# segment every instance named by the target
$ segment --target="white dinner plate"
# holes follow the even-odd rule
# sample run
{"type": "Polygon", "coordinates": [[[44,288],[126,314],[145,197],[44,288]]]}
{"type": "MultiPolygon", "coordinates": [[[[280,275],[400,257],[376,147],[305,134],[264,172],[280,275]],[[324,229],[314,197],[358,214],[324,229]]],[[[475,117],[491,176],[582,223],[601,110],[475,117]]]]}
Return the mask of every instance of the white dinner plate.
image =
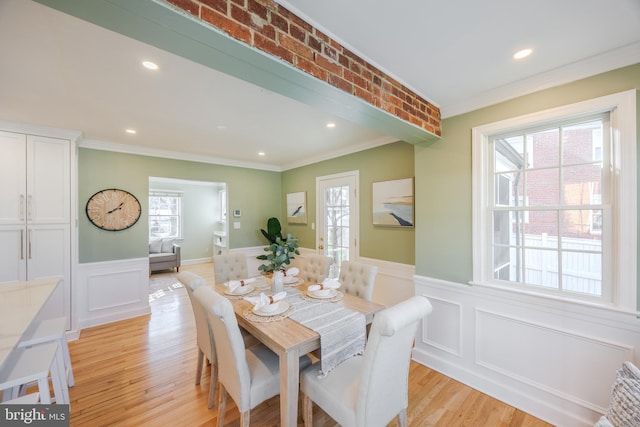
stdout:
{"type": "Polygon", "coordinates": [[[288,284],[296,283],[298,280],[298,278],[294,276],[285,276],[283,280],[283,283],[288,284]]]}
{"type": "Polygon", "coordinates": [[[330,289],[325,293],[326,290],[317,291],[311,291],[307,290],[307,295],[308,295],[313,298],[322,299],[327,299],[335,297],[337,294],[337,290],[335,289],[330,289]]]}
{"type": "Polygon", "coordinates": [[[290,305],[287,301],[281,301],[283,300],[273,303],[266,307],[262,307],[261,309],[257,310],[252,310],[254,314],[261,316],[274,316],[279,315],[283,313],[288,310],[290,305]]]}
{"type": "Polygon", "coordinates": [[[231,290],[227,288],[225,291],[226,294],[235,296],[244,295],[248,293],[249,293],[255,289],[253,285],[244,285],[246,286],[241,286],[232,291],[231,290]]]}

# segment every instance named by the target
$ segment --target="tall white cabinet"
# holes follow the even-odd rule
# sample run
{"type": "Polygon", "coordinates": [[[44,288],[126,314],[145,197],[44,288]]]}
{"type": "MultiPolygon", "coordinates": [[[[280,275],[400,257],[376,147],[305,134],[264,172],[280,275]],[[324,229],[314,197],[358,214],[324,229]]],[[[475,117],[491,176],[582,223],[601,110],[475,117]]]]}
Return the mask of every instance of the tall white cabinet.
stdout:
{"type": "Polygon", "coordinates": [[[0,130],[0,282],[31,280],[55,276],[62,277],[62,283],[46,308],[44,315],[52,317],[66,315],[69,323],[71,315],[72,215],[72,153],[72,140],[22,132],[0,130]]]}

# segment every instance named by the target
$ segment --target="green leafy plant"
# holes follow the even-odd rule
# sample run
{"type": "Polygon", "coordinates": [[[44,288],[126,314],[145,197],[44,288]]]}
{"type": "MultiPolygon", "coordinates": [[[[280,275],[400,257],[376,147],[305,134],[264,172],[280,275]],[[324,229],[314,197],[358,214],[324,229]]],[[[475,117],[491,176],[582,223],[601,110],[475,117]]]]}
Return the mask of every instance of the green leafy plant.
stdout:
{"type": "Polygon", "coordinates": [[[281,231],[281,225],[278,218],[272,217],[267,220],[267,232],[263,229],[260,230],[264,237],[272,244],[276,242],[276,238],[280,237],[280,239],[284,240],[281,231]]]}
{"type": "Polygon", "coordinates": [[[298,239],[294,238],[288,233],[285,239],[282,235],[280,222],[277,218],[273,217],[268,219],[267,224],[267,231],[261,229],[263,236],[271,243],[263,250],[270,253],[257,256],[257,259],[269,262],[263,264],[258,267],[259,271],[266,273],[272,272],[276,270],[285,270],[287,265],[291,264],[291,259],[295,259],[295,255],[300,255],[298,239]]]}

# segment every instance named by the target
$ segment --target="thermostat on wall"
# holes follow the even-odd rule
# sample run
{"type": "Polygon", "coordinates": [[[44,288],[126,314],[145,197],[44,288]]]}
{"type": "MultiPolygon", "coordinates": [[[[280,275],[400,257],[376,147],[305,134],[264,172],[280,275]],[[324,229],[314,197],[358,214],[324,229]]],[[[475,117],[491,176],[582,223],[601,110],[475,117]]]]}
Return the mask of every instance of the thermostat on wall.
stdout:
{"type": "Polygon", "coordinates": [[[234,211],[234,217],[241,217],[241,210],[237,209],[235,210],[234,211]]]}

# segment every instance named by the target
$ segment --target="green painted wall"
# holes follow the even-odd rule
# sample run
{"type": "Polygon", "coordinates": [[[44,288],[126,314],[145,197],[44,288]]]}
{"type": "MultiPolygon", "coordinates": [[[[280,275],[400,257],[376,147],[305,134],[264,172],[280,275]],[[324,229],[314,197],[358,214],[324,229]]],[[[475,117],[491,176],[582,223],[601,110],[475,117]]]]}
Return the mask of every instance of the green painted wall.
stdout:
{"type": "Polygon", "coordinates": [[[78,209],[79,263],[85,263],[145,257],[148,252],[148,193],[150,176],[200,181],[223,182],[228,184],[229,210],[240,209],[243,215],[239,218],[230,217],[229,238],[229,248],[260,246],[264,244],[259,230],[270,216],[280,216],[282,207],[281,173],[234,167],[113,152],[84,148],[80,148],[78,155],[78,209]],[[111,232],[98,229],[89,222],[85,213],[86,200],[97,191],[105,188],[122,188],[134,194],[140,200],[142,207],[142,215],[138,223],[129,229],[117,232],[111,232]],[[233,228],[233,222],[240,222],[240,229],[233,228]]]}
{"type": "MultiPolygon", "coordinates": [[[[372,182],[411,177],[414,176],[414,146],[404,142],[397,142],[375,148],[282,172],[282,185],[283,199],[289,193],[303,191],[307,191],[308,221],[307,225],[286,225],[286,218],[280,218],[284,230],[299,238],[301,247],[316,249],[315,232],[311,227],[311,223],[316,221],[316,177],[351,171],[359,169],[360,207],[360,256],[413,265],[414,264],[415,232],[413,228],[401,228],[372,227],[372,182]]],[[[286,199],[282,201],[282,212],[285,212],[286,199]]]]}
{"type": "Polygon", "coordinates": [[[465,114],[445,119],[443,123],[443,136],[440,141],[418,145],[415,149],[416,193],[416,274],[465,284],[472,279],[472,189],[471,166],[471,129],[476,126],[632,89],[640,89],[640,64],[634,65],[554,88],[538,92],[465,114]]]}

